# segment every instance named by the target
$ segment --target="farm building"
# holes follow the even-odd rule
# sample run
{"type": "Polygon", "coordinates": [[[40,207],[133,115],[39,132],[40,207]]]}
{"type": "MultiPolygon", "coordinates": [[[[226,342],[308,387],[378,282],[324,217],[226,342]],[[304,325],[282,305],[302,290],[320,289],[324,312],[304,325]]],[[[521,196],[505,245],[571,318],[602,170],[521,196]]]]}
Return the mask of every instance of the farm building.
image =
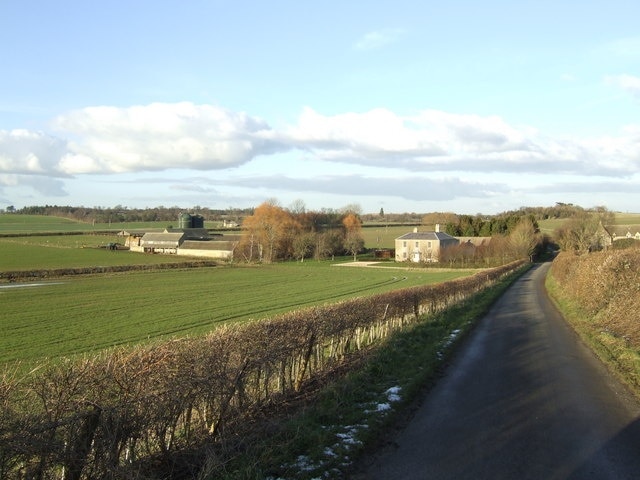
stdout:
{"type": "Polygon", "coordinates": [[[633,226],[621,225],[619,226],[608,226],[606,229],[609,234],[610,234],[612,241],[620,240],[625,239],[631,239],[640,240],[640,227],[635,225],[633,226]]]}
{"type": "Polygon", "coordinates": [[[232,259],[233,252],[240,239],[240,236],[220,235],[219,238],[214,237],[213,239],[206,241],[187,240],[183,241],[177,251],[177,255],[184,255],[224,259],[232,259]]]}
{"type": "Polygon", "coordinates": [[[185,239],[186,234],[183,232],[172,232],[166,231],[161,233],[147,233],[140,239],[140,246],[143,252],[148,253],[154,253],[177,254],[178,249],[185,239]]]}
{"type": "Polygon", "coordinates": [[[120,231],[117,235],[124,238],[123,243],[125,247],[129,247],[133,251],[142,251],[141,246],[141,240],[144,235],[148,233],[161,233],[166,230],[158,228],[156,229],[150,228],[152,229],[136,229],[124,230],[120,231]]]}
{"type": "Polygon", "coordinates": [[[231,236],[218,234],[212,235],[203,227],[204,221],[202,217],[197,215],[181,214],[179,221],[180,228],[122,230],[117,234],[125,238],[124,245],[132,251],[151,253],[181,255],[225,259],[230,259],[239,240],[239,236],[231,236]]]}
{"type": "Polygon", "coordinates": [[[440,231],[439,225],[436,225],[435,231],[431,231],[419,232],[416,227],[413,232],[405,234],[395,239],[395,248],[396,254],[395,258],[397,262],[409,261],[418,263],[421,262],[438,262],[440,251],[446,247],[458,245],[460,240],[446,233],[440,231]]]}

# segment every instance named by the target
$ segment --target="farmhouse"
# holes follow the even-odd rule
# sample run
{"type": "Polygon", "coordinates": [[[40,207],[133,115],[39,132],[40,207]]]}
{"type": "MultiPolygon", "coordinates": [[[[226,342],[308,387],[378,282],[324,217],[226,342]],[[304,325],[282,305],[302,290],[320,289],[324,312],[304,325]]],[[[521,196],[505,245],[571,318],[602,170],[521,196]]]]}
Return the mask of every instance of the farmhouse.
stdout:
{"type": "Polygon", "coordinates": [[[405,234],[395,239],[396,261],[401,262],[406,261],[417,262],[439,262],[440,251],[446,247],[458,245],[460,240],[446,233],[440,231],[439,225],[435,225],[435,231],[419,232],[416,227],[413,232],[405,234]]]}

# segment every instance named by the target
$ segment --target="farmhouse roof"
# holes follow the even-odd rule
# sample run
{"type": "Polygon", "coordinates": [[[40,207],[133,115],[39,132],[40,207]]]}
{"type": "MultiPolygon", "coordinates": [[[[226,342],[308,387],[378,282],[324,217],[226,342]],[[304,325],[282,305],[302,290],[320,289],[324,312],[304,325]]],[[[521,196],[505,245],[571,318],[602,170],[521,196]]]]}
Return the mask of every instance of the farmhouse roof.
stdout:
{"type": "Polygon", "coordinates": [[[443,232],[438,232],[431,231],[427,232],[413,232],[407,233],[397,238],[399,240],[452,240],[456,240],[455,237],[443,232]]]}

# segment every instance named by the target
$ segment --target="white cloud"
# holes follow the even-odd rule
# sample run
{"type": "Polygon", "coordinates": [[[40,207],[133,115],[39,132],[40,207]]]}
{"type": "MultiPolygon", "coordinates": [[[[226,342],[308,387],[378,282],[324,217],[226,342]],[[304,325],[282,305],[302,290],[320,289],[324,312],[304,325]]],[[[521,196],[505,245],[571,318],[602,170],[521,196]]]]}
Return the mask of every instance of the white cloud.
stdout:
{"type": "Polygon", "coordinates": [[[36,175],[49,174],[59,175],[58,169],[60,157],[66,153],[67,145],[64,141],[43,133],[24,130],[18,130],[4,131],[0,130],[0,172],[15,174],[32,174],[36,175]]]}
{"type": "Polygon", "coordinates": [[[48,176],[30,175],[0,174],[0,193],[3,187],[15,187],[28,188],[46,196],[52,196],[57,197],[66,196],[67,194],[62,180],[56,178],[52,178],[48,176]]]}
{"type": "MultiPolygon", "coordinates": [[[[390,168],[403,168],[415,171],[445,171],[449,170],[474,171],[560,173],[624,175],[637,172],[640,168],[634,160],[640,151],[635,139],[628,135],[615,139],[623,148],[607,149],[593,141],[585,142],[577,140],[555,139],[543,136],[533,128],[511,126],[498,116],[461,115],[428,109],[412,116],[400,116],[382,108],[363,113],[350,113],[326,117],[306,107],[297,124],[286,132],[293,146],[313,152],[315,157],[327,160],[390,168]]],[[[612,139],[603,139],[604,144],[612,139]]]]}
{"type": "Polygon", "coordinates": [[[65,157],[59,167],[69,174],[161,170],[177,167],[196,169],[218,169],[240,165],[259,155],[284,149],[274,141],[272,129],[262,120],[241,113],[231,112],[218,107],[183,102],[171,104],[158,103],[127,108],[105,107],[91,107],[60,116],[55,120],[56,127],[75,136],[77,140],[69,144],[73,154],[65,157]]]}
{"type": "Polygon", "coordinates": [[[355,42],[354,47],[357,50],[373,50],[395,42],[405,33],[403,29],[388,28],[370,32],[365,34],[355,42]]]}

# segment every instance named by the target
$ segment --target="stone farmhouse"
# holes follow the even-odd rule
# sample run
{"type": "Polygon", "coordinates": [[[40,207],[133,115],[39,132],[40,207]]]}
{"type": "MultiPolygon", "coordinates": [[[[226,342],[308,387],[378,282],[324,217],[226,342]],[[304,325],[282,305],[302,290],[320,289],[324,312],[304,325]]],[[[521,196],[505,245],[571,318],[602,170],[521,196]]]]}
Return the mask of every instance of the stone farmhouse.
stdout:
{"type": "Polygon", "coordinates": [[[461,242],[456,238],[446,233],[440,231],[440,226],[436,225],[434,231],[419,232],[417,228],[414,228],[413,232],[407,233],[395,239],[395,260],[399,262],[409,261],[418,263],[423,262],[439,262],[440,251],[446,247],[458,245],[461,242]]]}

